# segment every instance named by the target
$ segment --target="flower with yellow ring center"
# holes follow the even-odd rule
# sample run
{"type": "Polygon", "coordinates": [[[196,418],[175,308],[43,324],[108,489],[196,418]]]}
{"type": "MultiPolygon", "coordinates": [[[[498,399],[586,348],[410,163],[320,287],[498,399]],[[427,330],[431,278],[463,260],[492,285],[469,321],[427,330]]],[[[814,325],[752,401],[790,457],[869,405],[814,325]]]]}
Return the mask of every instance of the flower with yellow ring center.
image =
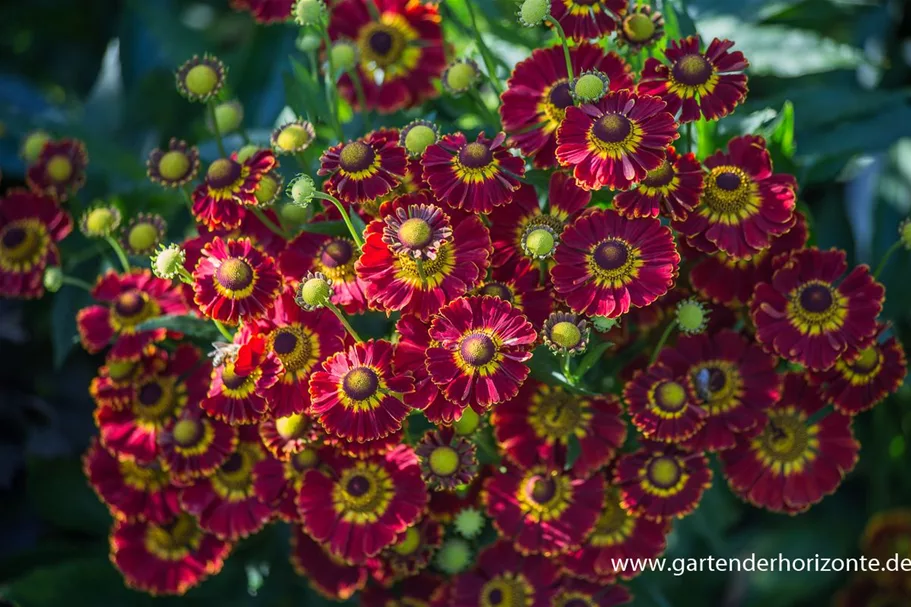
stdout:
{"type": "Polygon", "coordinates": [[[582,439],[586,435],[586,429],[593,417],[592,412],[583,405],[583,401],[574,395],[564,391],[544,386],[534,395],[528,416],[528,421],[537,436],[548,444],[558,443],[566,445],[572,436],[582,439]]]}
{"type": "Polygon", "coordinates": [[[241,442],[234,453],[228,458],[210,478],[214,491],[225,500],[232,501],[240,501],[251,497],[254,493],[252,474],[254,466],[265,458],[264,450],[254,443],[241,442]]]}
{"type": "Polygon", "coordinates": [[[569,506],[573,491],[570,478],[565,475],[558,475],[547,473],[539,469],[531,469],[524,477],[519,485],[516,497],[520,507],[527,517],[536,522],[558,519],[569,506]]]}
{"type": "Polygon", "coordinates": [[[803,334],[814,336],[837,331],[841,329],[845,322],[848,310],[846,298],[829,284],[821,281],[810,281],[805,284],[789,297],[789,301],[786,308],[788,316],[795,328],[803,334]]]}
{"type": "Polygon", "coordinates": [[[815,460],[819,449],[818,425],[807,425],[806,415],[793,407],[770,413],[768,422],[762,433],[752,440],[752,446],[765,467],[780,475],[786,476],[803,471],[808,464],[815,460]]]}
{"type": "Polygon", "coordinates": [[[44,224],[34,219],[24,219],[11,222],[0,229],[0,268],[16,272],[27,271],[31,269],[42,260],[50,243],[50,237],[44,224]]]}
{"type": "Polygon", "coordinates": [[[70,158],[64,155],[55,155],[48,160],[46,167],[46,173],[51,180],[60,183],[67,182],[73,175],[74,168],[70,158]]]}
{"type": "Polygon", "coordinates": [[[620,238],[609,238],[599,243],[592,248],[589,254],[588,265],[597,285],[618,288],[630,283],[637,278],[639,268],[644,265],[639,250],[620,238]]]}
{"type": "Polygon", "coordinates": [[[531,607],[534,599],[534,588],[522,575],[510,572],[494,577],[485,583],[480,592],[481,607],[531,607]]]}
{"type": "Polygon", "coordinates": [[[605,492],[605,502],[589,540],[592,546],[599,547],[613,546],[624,543],[632,534],[635,527],[636,519],[630,515],[621,505],[620,495],[616,488],[608,487],[605,492]]]}
{"type": "Polygon", "coordinates": [[[406,531],[404,537],[397,543],[393,545],[392,550],[401,556],[407,556],[415,553],[421,546],[421,533],[414,527],[409,527],[406,531]]]}
{"type": "Polygon", "coordinates": [[[166,179],[171,181],[175,181],[184,177],[190,168],[191,162],[187,155],[183,151],[177,150],[171,150],[162,155],[158,165],[158,170],[161,176],[166,179]]]}
{"type": "Polygon", "coordinates": [[[334,508],[345,522],[362,525],[375,522],[384,514],[392,499],[394,492],[393,480],[384,468],[368,462],[357,462],[351,467],[344,470],[333,488],[332,495],[334,508]]]}
{"type": "Polygon", "coordinates": [[[213,277],[213,284],[220,295],[232,299],[240,299],[248,297],[252,294],[255,284],[256,272],[246,260],[236,257],[229,257],[221,262],[213,277]]]}
{"type": "Polygon", "coordinates": [[[181,514],[172,522],[160,525],[148,524],[144,541],[144,546],[149,553],[163,560],[175,562],[181,561],[198,548],[201,542],[203,535],[194,518],[187,514],[181,514]]]}
{"type": "Polygon", "coordinates": [[[677,456],[663,455],[658,455],[651,458],[646,465],[640,471],[640,486],[647,493],[661,497],[670,497],[679,493],[687,484],[689,477],[684,465],[677,456]]]}
{"type": "Polygon", "coordinates": [[[618,113],[606,113],[593,123],[589,131],[588,140],[594,151],[601,158],[619,159],[627,155],[634,155],[638,149],[643,137],[642,127],[625,116],[618,113]]]}

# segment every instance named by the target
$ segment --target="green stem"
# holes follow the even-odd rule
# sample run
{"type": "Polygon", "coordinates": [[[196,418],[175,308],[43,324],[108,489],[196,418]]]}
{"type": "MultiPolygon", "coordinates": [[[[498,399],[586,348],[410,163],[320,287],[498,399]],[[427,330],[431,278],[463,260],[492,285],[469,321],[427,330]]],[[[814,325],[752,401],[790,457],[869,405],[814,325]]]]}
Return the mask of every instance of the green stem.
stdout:
{"type": "Polygon", "coordinates": [[[191,286],[194,284],[194,280],[192,276],[186,268],[181,266],[178,270],[178,278],[184,283],[191,286]]]}
{"type": "Polygon", "coordinates": [[[64,276],[62,278],[62,284],[74,286],[85,290],[91,292],[93,288],[89,283],[80,279],[74,277],[64,276]]]}
{"type": "Polygon", "coordinates": [[[332,195],[316,192],[313,197],[329,201],[336,206],[340,213],[353,238],[359,249],[363,248],[363,241],[351,221],[347,211],[342,203],[332,195]]]}
{"type": "Polygon", "coordinates": [[[677,323],[676,319],[671,320],[661,336],[654,350],[649,364],[654,364],[671,333],[677,327],[677,323]]]}
{"type": "Polygon", "coordinates": [[[192,219],[194,217],[193,212],[193,208],[194,204],[192,198],[192,193],[190,189],[191,185],[187,184],[180,188],[184,195],[185,200],[192,219]]]}
{"type": "Polygon", "coordinates": [[[213,322],[219,331],[229,342],[233,342],[234,337],[228,330],[220,321],[213,319],[213,322]]]}
{"type": "Polygon", "coordinates": [[[112,236],[105,236],[105,240],[109,243],[117,256],[125,273],[131,270],[130,264],[124,251],[118,242],[112,236]]]}
{"type": "Polygon", "coordinates": [[[561,41],[569,79],[572,80],[575,75],[573,69],[568,41],[564,30],[558,21],[549,14],[544,20],[550,23],[557,33],[561,41]]]}
{"type": "Polygon", "coordinates": [[[419,258],[415,259],[415,260],[418,273],[421,280],[422,285],[426,285],[427,281],[426,274],[423,265],[423,260],[419,258]]]}
{"type": "Polygon", "coordinates": [[[308,51],[307,55],[311,69],[311,79],[313,83],[314,87],[318,87],[319,81],[319,65],[317,56],[316,51],[308,51]]]}
{"type": "Polygon", "coordinates": [[[222,158],[227,158],[227,155],[219,128],[216,119],[215,104],[214,100],[209,102],[208,106],[212,125],[212,129],[215,136],[218,149],[222,158]]]}
{"type": "MultiPolygon", "coordinates": [[[[358,76],[356,68],[348,71],[348,74],[354,85],[356,96],[360,111],[364,114],[366,119],[368,117],[367,108],[366,97],[361,80],[358,76]]],[[[368,124],[369,120],[367,120],[368,124]]]]}
{"type": "Polygon", "coordinates": [[[495,66],[491,52],[485,43],[478,28],[476,17],[474,12],[473,3],[469,1],[464,3],[469,15],[476,40],[486,68],[491,85],[494,89],[498,98],[502,92],[502,86],[496,75],[495,66]]]}
{"type": "Polygon", "coordinates": [[[476,89],[469,89],[468,94],[474,101],[483,116],[485,122],[489,124],[499,124],[500,122],[499,116],[492,112],[484,102],[479,93],[476,89]]]}
{"type": "Polygon", "coordinates": [[[540,283],[543,287],[547,285],[548,277],[548,259],[539,259],[539,275],[540,283]]]}
{"type": "Polygon", "coordinates": [[[563,364],[563,374],[569,384],[575,385],[576,380],[571,370],[571,356],[567,350],[564,355],[563,364]]]}
{"type": "Polygon", "coordinates": [[[363,341],[351,325],[340,309],[331,302],[327,302],[326,307],[331,310],[343,325],[349,334],[358,342],[363,341]]]}
{"type": "Polygon", "coordinates": [[[260,221],[272,232],[286,240],[289,240],[289,236],[281,227],[276,225],[264,212],[263,210],[254,206],[249,207],[260,221]]]}
{"type": "Polygon", "coordinates": [[[885,268],[892,255],[903,246],[902,240],[898,240],[890,247],[884,255],[879,264],[876,270],[873,275],[874,279],[878,277],[885,268]]]}
{"type": "Polygon", "coordinates": [[[693,122],[688,122],[685,127],[685,134],[687,145],[687,151],[695,153],[694,145],[693,128],[693,122]]]}
{"type": "Polygon", "coordinates": [[[334,99],[335,85],[335,69],[331,51],[331,41],[326,28],[322,28],[322,35],[324,44],[326,49],[327,63],[327,68],[324,79],[326,97],[329,113],[330,123],[337,136],[340,141],[345,139],[338,118],[338,106],[334,99]]]}

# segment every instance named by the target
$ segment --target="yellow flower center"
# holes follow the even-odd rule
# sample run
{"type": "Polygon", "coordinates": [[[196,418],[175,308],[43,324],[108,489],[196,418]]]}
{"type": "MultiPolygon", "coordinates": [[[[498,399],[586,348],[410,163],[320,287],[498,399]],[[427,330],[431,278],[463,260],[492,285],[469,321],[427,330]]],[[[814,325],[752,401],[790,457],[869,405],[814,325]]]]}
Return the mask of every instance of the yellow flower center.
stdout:
{"type": "Polygon", "coordinates": [[[675,381],[663,381],[655,389],[655,404],[662,412],[673,413],[679,412],[685,407],[687,399],[687,394],[685,388],[679,383],[675,381]]]}
{"type": "Polygon", "coordinates": [[[421,536],[419,531],[413,527],[409,527],[405,533],[405,537],[393,546],[393,550],[398,554],[402,556],[407,556],[416,552],[421,547],[421,536]]]}
{"type": "Polygon", "coordinates": [[[754,199],[755,187],[751,178],[740,168],[733,166],[720,166],[714,168],[706,179],[706,184],[703,196],[703,201],[712,214],[730,223],[735,223],[746,214],[750,214],[757,207],[754,199]]]}
{"type": "Polygon", "coordinates": [[[204,432],[203,424],[200,421],[188,418],[179,420],[174,426],[172,433],[175,441],[178,445],[185,448],[196,444],[204,432]]]}
{"type": "Polygon", "coordinates": [[[656,28],[655,24],[649,16],[641,13],[633,13],[624,20],[622,25],[624,34],[630,41],[638,43],[643,43],[648,41],[655,34],[656,28]]]}
{"type": "Polygon", "coordinates": [[[566,444],[571,436],[584,437],[587,424],[591,417],[591,412],[586,409],[582,400],[573,395],[558,388],[542,387],[539,393],[534,395],[528,420],[538,437],[550,444],[557,442],[566,444]]]}
{"type": "Polygon", "coordinates": [[[193,67],[186,73],[184,83],[188,91],[198,96],[204,96],[208,95],[214,91],[219,81],[219,76],[215,69],[208,65],[202,64],[193,67]]]}
{"type": "Polygon", "coordinates": [[[365,462],[357,462],[354,466],[343,471],[333,490],[333,504],[337,513],[347,522],[358,524],[374,522],[385,512],[394,493],[394,486],[392,480],[386,470],[377,465],[365,462]]]}
{"type": "Polygon", "coordinates": [[[530,607],[534,600],[534,590],[521,574],[515,574],[511,572],[499,575],[486,582],[480,591],[481,607],[530,607]]]}
{"type": "Polygon", "coordinates": [[[432,472],[437,476],[446,477],[453,475],[459,468],[460,459],[457,451],[449,446],[439,446],[432,451],[429,457],[429,466],[432,472]]]}
{"type": "Polygon", "coordinates": [[[90,235],[107,235],[115,226],[117,219],[115,212],[108,208],[104,207],[100,207],[90,211],[87,216],[85,222],[85,226],[90,235]]]}
{"type": "Polygon", "coordinates": [[[496,344],[487,334],[470,334],[462,339],[458,349],[461,357],[464,362],[473,367],[482,367],[492,361],[497,352],[496,344]]]}
{"type": "Polygon", "coordinates": [[[74,169],[73,165],[69,157],[62,155],[55,155],[49,159],[46,170],[48,175],[52,181],[60,183],[65,182],[72,176],[74,169]]]}
{"type": "Polygon", "coordinates": [[[695,87],[706,84],[714,73],[714,69],[711,63],[700,54],[688,54],[678,60],[672,68],[672,76],[675,81],[685,85],[695,87]]]}
{"type": "Polygon", "coordinates": [[[460,61],[450,66],[446,73],[446,83],[449,88],[455,91],[463,91],[469,88],[476,80],[478,73],[474,65],[467,61],[460,61]]]}
{"type": "Polygon", "coordinates": [[[16,270],[29,269],[41,259],[48,243],[49,238],[44,224],[32,219],[14,221],[0,229],[0,267],[16,270]]]}
{"type": "Polygon", "coordinates": [[[303,371],[309,371],[314,365],[319,354],[317,340],[311,332],[300,325],[294,324],[277,329],[270,336],[272,349],[283,364],[286,373],[294,374],[303,371]]]}
{"type": "Polygon", "coordinates": [[[554,325],[551,332],[551,338],[557,345],[568,349],[576,347],[580,342],[582,337],[582,333],[574,323],[567,321],[561,321],[554,325]]]}
{"type": "Polygon", "coordinates": [[[367,170],[373,163],[376,156],[375,152],[371,146],[361,141],[353,141],[343,146],[340,155],[340,167],[347,173],[358,173],[367,170]]]}
{"type": "Polygon", "coordinates": [[[432,228],[426,220],[417,217],[413,217],[403,222],[398,231],[398,235],[402,242],[409,247],[419,249],[428,245],[431,241],[433,234],[432,228]]]}
{"type": "Polygon", "coordinates": [[[215,274],[216,280],[225,290],[233,292],[243,291],[253,284],[254,272],[252,267],[244,259],[232,257],[224,260],[219,266],[215,274]]]}
{"type": "Polygon", "coordinates": [[[769,461],[779,465],[793,465],[806,459],[811,442],[810,432],[802,415],[789,410],[771,414],[767,425],[762,434],[754,440],[754,444],[758,444],[760,452],[765,461],[769,461]]]}
{"type": "Polygon", "coordinates": [[[162,155],[158,165],[158,173],[165,179],[171,181],[176,181],[181,179],[186,176],[191,166],[190,158],[183,152],[178,150],[171,150],[162,155]]]}
{"type": "Polygon", "coordinates": [[[357,367],[347,372],[343,379],[342,384],[345,393],[351,400],[358,401],[364,401],[369,399],[376,394],[379,387],[379,379],[375,371],[368,367],[357,367]]]}
{"type": "Polygon", "coordinates": [[[461,417],[453,423],[453,428],[456,434],[462,436],[470,436],[477,430],[480,425],[481,420],[479,415],[470,407],[467,407],[462,413],[461,417]]]}
{"type": "Polygon", "coordinates": [[[127,243],[132,251],[148,251],[154,248],[158,243],[160,237],[160,233],[158,227],[151,223],[139,223],[131,227],[127,235],[127,243]]]}
{"type": "Polygon", "coordinates": [[[199,547],[203,535],[192,516],[185,514],[181,514],[171,523],[161,525],[147,524],[144,544],[148,552],[163,560],[175,562],[183,560],[191,552],[199,547]]]}
{"type": "Polygon", "coordinates": [[[298,151],[309,144],[312,140],[309,130],[301,124],[289,124],[282,129],[277,138],[276,142],[279,148],[286,152],[298,151]]]}
{"type": "Polygon", "coordinates": [[[230,187],[241,177],[242,171],[242,166],[237,162],[233,160],[225,158],[221,158],[212,162],[207,171],[206,179],[211,187],[217,189],[222,189],[230,187]]]}

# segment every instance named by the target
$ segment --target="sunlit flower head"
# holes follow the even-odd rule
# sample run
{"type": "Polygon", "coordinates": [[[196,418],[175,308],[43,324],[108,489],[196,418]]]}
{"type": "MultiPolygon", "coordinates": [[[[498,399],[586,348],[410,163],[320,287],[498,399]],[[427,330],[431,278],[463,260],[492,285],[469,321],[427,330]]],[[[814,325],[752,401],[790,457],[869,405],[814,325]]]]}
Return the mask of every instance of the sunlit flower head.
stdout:
{"type": "Polygon", "coordinates": [[[329,175],[325,186],[341,200],[348,203],[363,203],[387,194],[399,185],[406,172],[406,152],[398,143],[398,131],[384,129],[368,133],[365,137],[333,146],[322,154],[318,175],[329,175]]]}

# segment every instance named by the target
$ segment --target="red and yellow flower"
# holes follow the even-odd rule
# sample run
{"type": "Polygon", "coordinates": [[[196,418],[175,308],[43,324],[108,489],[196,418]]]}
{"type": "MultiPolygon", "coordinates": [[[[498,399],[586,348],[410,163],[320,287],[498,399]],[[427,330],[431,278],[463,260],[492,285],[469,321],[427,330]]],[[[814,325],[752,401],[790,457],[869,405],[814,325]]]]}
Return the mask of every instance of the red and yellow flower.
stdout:
{"type": "Polygon", "coordinates": [[[560,574],[559,568],[553,560],[541,555],[526,556],[516,551],[508,540],[500,540],[480,553],[474,568],[456,577],[453,583],[451,605],[495,607],[503,605],[548,605],[555,592],[560,574]]]}
{"type": "Polygon", "coordinates": [[[57,244],[72,231],[72,221],[69,215],[60,208],[53,198],[19,189],[11,189],[0,201],[0,296],[15,298],[34,298],[44,295],[43,276],[46,268],[57,265],[60,261],[57,244]]]}
{"type": "Polygon", "coordinates": [[[63,139],[55,141],[48,141],[42,148],[37,158],[28,168],[26,172],[26,181],[30,189],[38,193],[49,196],[61,202],[66,200],[85,184],[86,176],[85,172],[88,161],[88,157],[85,146],[81,141],[73,139],[63,139]]]}
{"type": "Polygon", "coordinates": [[[476,446],[464,437],[456,435],[451,427],[445,427],[436,431],[428,431],[414,449],[420,461],[422,477],[428,485],[436,490],[453,490],[472,481],[477,474],[476,446]]]}
{"type": "Polygon", "coordinates": [[[564,576],[555,595],[551,600],[554,607],[581,607],[582,605],[594,607],[613,607],[630,603],[633,597],[625,587],[617,585],[608,586],[564,576]]]}
{"type": "Polygon", "coordinates": [[[89,387],[89,392],[95,402],[99,406],[108,406],[116,409],[120,409],[129,404],[135,396],[139,378],[154,369],[162,369],[166,364],[167,351],[154,349],[151,353],[143,357],[138,361],[111,355],[110,351],[106,356],[105,364],[99,368],[98,373],[92,380],[89,387]]]}
{"type": "Polygon", "coordinates": [[[297,497],[303,482],[303,476],[308,470],[317,468],[323,460],[327,458],[328,451],[315,448],[304,448],[283,461],[270,457],[266,457],[255,464],[252,471],[253,486],[256,495],[260,501],[274,508],[280,518],[288,522],[300,522],[300,517],[296,503],[297,497]]]}
{"type": "Polygon", "coordinates": [[[356,592],[363,589],[368,580],[369,570],[364,566],[347,564],[327,551],[325,546],[315,541],[307,534],[302,525],[291,525],[291,563],[295,571],[307,580],[311,588],[321,595],[333,601],[346,601],[356,592]]]}
{"type": "Polygon", "coordinates": [[[330,301],[351,314],[363,312],[367,307],[367,283],[356,274],[355,265],[358,258],[358,251],[355,243],[351,238],[340,236],[330,236],[304,231],[290,241],[277,260],[283,275],[293,282],[297,282],[309,272],[319,272],[332,281],[333,293],[330,301]]]}
{"type": "Polygon", "coordinates": [[[567,36],[575,40],[586,40],[605,37],[618,28],[618,21],[627,13],[627,0],[550,0],[550,10],[552,15],[561,25],[567,36]]]}
{"type": "Polygon", "coordinates": [[[186,141],[170,138],[166,151],[159,148],[153,149],[146,161],[147,175],[151,181],[163,186],[173,188],[181,187],[195,178],[200,167],[199,152],[195,146],[190,146],[186,141]]]}
{"type": "MultiPolygon", "coordinates": [[[[430,588],[422,584],[425,580],[424,576],[412,578],[426,569],[443,540],[443,524],[426,515],[421,521],[407,528],[391,547],[387,548],[378,556],[376,565],[371,575],[385,587],[390,587],[397,582],[403,582],[403,589],[408,595],[417,590],[428,598],[435,588],[430,588]]],[[[365,599],[364,604],[370,603],[365,599]]],[[[437,585],[441,582],[437,578],[437,585]]],[[[416,603],[420,607],[423,603],[416,603]]]]}
{"type": "Polygon", "coordinates": [[[274,352],[269,350],[266,338],[260,335],[252,334],[245,328],[235,335],[234,344],[237,348],[235,355],[227,357],[222,364],[214,367],[211,374],[211,381],[206,398],[201,401],[200,406],[211,417],[232,425],[244,425],[255,424],[272,417],[271,403],[267,398],[271,393],[271,388],[280,381],[283,371],[282,363],[274,352]]]}
{"type": "Polygon", "coordinates": [[[159,458],[162,465],[176,480],[181,481],[202,476],[208,476],[224,463],[236,449],[238,441],[238,429],[207,415],[198,407],[192,406],[184,409],[180,414],[169,419],[157,434],[157,442],[159,449],[159,458]]]}
{"type": "MultiPolygon", "coordinates": [[[[555,166],[556,132],[565,115],[566,108],[574,106],[564,54],[559,45],[543,49],[537,49],[527,58],[516,65],[501,97],[500,114],[504,129],[524,155],[531,157],[535,168],[547,168],[555,166]]],[[[570,48],[570,58],[577,75],[593,69],[607,76],[610,92],[633,88],[634,83],[629,66],[614,52],[606,52],[599,46],[584,41],[570,48]]]]}
{"type": "Polygon", "coordinates": [[[610,210],[600,210],[582,215],[565,229],[555,255],[556,264],[551,271],[555,289],[573,311],[581,314],[616,317],[629,311],[630,307],[643,307],[652,303],[674,284],[680,261],[670,229],[653,218],[627,219],[610,210]]]}
{"type": "Polygon", "coordinates": [[[646,176],[635,189],[617,194],[613,201],[614,208],[623,215],[631,218],[664,216],[675,221],[684,221],[698,204],[703,194],[704,182],[702,167],[693,153],[678,154],[672,145],[666,149],[666,157],[658,167],[648,172],[646,176]]]}
{"type": "Polygon", "coordinates": [[[307,414],[302,413],[262,420],[259,426],[259,433],[265,447],[276,459],[286,461],[294,455],[313,446],[318,446],[331,442],[322,430],[317,421],[307,414]]]}
{"type": "Polygon", "coordinates": [[[204,181],[193,191],[192,198],[193,203],[192,212],[195,220],[212,230],[219,229],[232,230],[240,226],[244,216],[244,206],[257,206],[256,190],[265,175],[278,165],[272,150],[259,150],[241,162],[235,152],[227,158],[220,158],[212,162],[208,167],[204,181]]]}
{"type": "Polygon", "coordinates": [[[729,114],[745,99],[747,92],[747,77],[743,72],[750,65],[741,51],[729,52],[735,43],[728,40],[713,39],[705,51],[701,51],[698,37],[692,36],[681,40],[671,41],[664,52],[666,63],[651,57],[646,62],[637,89],[639,93],[658,96],[666,102],[671,113],[678,116],[681,123],[692,122],[702,117],[709,121],[721,118],[729,114]]]}
{"type": "Polygon", "coordinates": [[[390,192],[400,184],[406,173],[407,158],[405,149],[398,144],[398,132],[390,129],[381,129],[367,134],[365,137],[333,146],[324,152],[320,159],[320,168],[317,175],[329,175],[325,187],[342,201],[353,204],[371,201],[390,192]]]}
{"type": "Polygon", "coordinates": [[[757,285],[750,307],[752,319],[756,327],[756,337],[766,348],[791,361],[802,364],[814,371],[828,370],[840,358],[850,361],[870,345],[877,331],[877,318],[882,309],[886,289],[871,276],[867,265],[857,266],[847,274],[846,253],[838,250],[821,251],[814,248],[792,253],[789,259],[780,264],[769,282],[757,285]]]}
{"type": "Polygon", "coordinates": [[[573,175],[580,187],[591,190],[598,190],[605,187],[615,190],[625,190],[645,179],[651,171],[658,169],[664,160],[666,148],[678,137],[677,126],[672,115],[666,111],[664,102],[658,98],[634,93],[626,89],[615,92],[610,92],[595,104],[567,107],[566,115],[557,132],[556,158],[560,165],[573,167],[573,175]]]}
{"type": "Polygon", "coordinates": [[[429,336],[429,324],[414,316],[404,315],[396,324],[396,331],[399,335],[399,340],[396,344],[393,359],[393,367],[396,373],[403,374],[410,373],[414,381],[414,390],[403,395],[404,402],[414,409],[421,410],[427,419],[435,424],[452,424],[463,408],[446,399],[432,380],[426,366],[426,350],[433,343],[429,336]]]}
{"type": "Polygon", "coordinates": [[[636,372],[632,379],[624,386],[624,398],[632,421],[644,437],[657,442],[677,443],[690,439],[704,426],[708,412],[704,409],[690,377],[686,375],[678,375],[668,367],[660,363],[636,372]]]}
{"type": "Polygon", "coordinates": [[[767,421],[760,434],[742,439],[735,448],[722,454],[724,473],[732,490],[744,500],[771,511],[795,514],[805,510],[835,491],[857,462],[860,445],[853,437],[851,417],[832,411],[820,419],[816,416],[826,405],[817,389],[809,385],[801,374],[789,373],[784,377],[782,398],[767,410],[767,421]]]}

